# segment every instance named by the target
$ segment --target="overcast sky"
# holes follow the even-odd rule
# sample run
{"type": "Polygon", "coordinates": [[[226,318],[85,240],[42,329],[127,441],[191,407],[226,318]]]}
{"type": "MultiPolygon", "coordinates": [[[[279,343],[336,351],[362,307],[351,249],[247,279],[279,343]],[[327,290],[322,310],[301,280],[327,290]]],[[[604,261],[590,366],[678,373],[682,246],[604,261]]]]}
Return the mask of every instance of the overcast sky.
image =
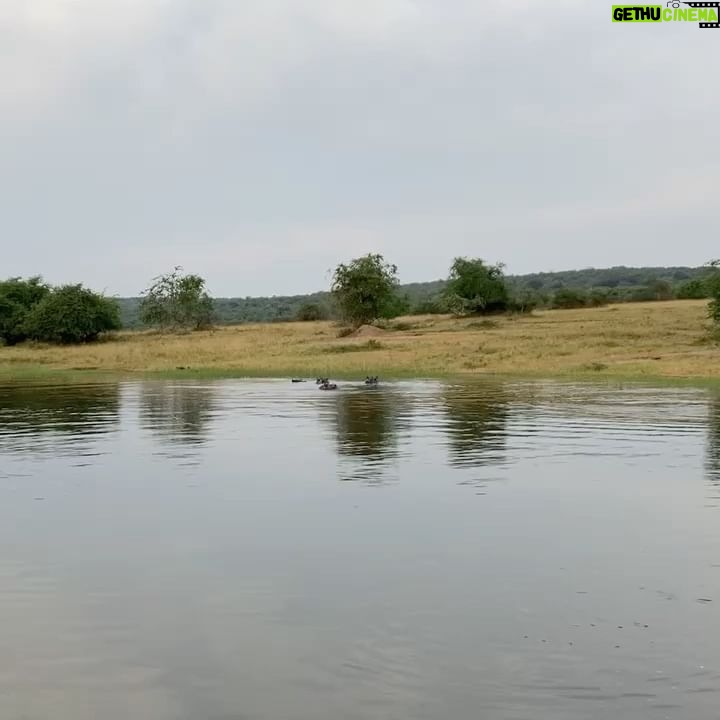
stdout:
{"type": "Polygon", "coordinates": [[[610,1],[565,0],[496,2],[477,0],[0,0],[0,225],[2,276],[41,274],[52,283],[80,282],[112,294],[138,294],[153,276],[179,265],[205,276],[213,295],[291,294],[327,288],[329,267],[366,252],[380,252],[398,265],[403,282],[444,277],[454,255],[470,255],[505,262],[510,273],[615,265],[695,265],[720,255],[720,95],[717,91],[720,30],[700,30],[694,23],[612,24],[610,1]]]}

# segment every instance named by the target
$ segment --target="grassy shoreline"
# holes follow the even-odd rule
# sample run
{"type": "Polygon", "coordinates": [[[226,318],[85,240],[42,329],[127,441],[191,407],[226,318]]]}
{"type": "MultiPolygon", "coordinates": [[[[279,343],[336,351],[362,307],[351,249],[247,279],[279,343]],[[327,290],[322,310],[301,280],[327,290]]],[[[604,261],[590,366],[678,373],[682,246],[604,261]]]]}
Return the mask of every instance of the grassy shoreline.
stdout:
{"type": "Polygon", "coordinates": [[[541,311],[529,316],[455,319],[439,315],[397,319],[387,330],[368,329],[354,337],[338,338],[337,328],[328,322],[263,324],[226,327],[210,332],[175,335],[135,332],[121,333],[112,340],[85,346],[23,346],[0,348],[0,382],[87,382],[144,377],[179,379],[248,377],[330,376],[340,379],[357,379],[373,373],[388,379],[491,378],[582,380],[629,382],[636,381],[676,385],[720,385],[720,348],[710,340],[705,301],[675,301],[660,303],[637,303],[589,309],[541,311]]]}
{"type": "MultiPolygon", "coordinates": [[[[0,386],[25,385],[50,385],[73,384],[83,385],[156,380],[179,381],[260,380],[288,380],[292,377],[302,377],[309,382],[314,382],[314,376],[304,376],[300,373],[282,373],[242,372],[231,369],[200,369],[182,373],[178,371],[112,371],[48,369],[39,366],[24,366],[16,372],[6,372],[0,368],[0,386]]],[[[686,387],[720,389],[720,378],[701,376],[676,377],[642,374],[594,373],[589,371],[569,373],[533,373],[523,372],[407,375],[403,374],[384,374],[381,379],[387,382],[400,381],[438,381],[530,382],[587,383],[617,386],[627,384],[674,388],[686,387]]],[[[358,382],[365,378],[353,373],[331,375],[334,380],[358,382]]]]}

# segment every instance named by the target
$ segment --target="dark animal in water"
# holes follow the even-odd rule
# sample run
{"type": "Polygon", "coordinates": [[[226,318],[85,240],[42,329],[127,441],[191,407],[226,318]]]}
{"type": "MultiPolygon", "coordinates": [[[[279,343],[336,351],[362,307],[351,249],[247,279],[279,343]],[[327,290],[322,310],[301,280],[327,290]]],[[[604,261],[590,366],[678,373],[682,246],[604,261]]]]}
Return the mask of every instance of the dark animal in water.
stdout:
{"type": "Polygon", "coordinates": [[[336,390],[337,388],[337,384],[325,381],[319,385],[319,389],[322,390],[336,390]]]}
{"type": "Polygon", "coordinates": [[[292,378],[291,381],[293,383],[301,383],[306,382],[304,379],[294,378],[292,378]]]}
{"type": "Polygon", "coordinates": [[[367,376],[365,380],[365,385],[371,386],[375,386],[378,385],[378,376],[367,376]]]}

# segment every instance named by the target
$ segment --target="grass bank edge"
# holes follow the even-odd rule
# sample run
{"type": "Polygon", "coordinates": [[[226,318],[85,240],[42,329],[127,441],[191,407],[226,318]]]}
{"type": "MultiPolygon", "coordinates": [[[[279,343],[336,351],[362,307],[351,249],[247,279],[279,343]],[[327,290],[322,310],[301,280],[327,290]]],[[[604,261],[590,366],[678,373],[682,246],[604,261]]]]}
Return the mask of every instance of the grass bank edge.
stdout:
{"type": "MultiPolygon", "coordinates": [[[[288,380],[294,376],[311,381],[317,376],[331,374],[334,380],[357,381],[364,379],[356,372],[333,372],[325,369],[309,374],[307,369],[280,368],[270,371],[260,368],[233,368],[205,367],[178,369],[138,370],[114,370],[90,368],[59,368],[43,365],[0,366],[0,384],[30,383],[39,384],[64,383],[117,382],[136,379],[179,380],[264,379],[288,380]]],[[[381,375],[382,379],[389,381],[398,380],[438,380],[464,382],[479,381],[536,381],[585,382],[597,384],[628,384],[670,387],[720,388],[720,376],[672,376],[655,374],[641,370],[633,372],[615,371],[610,367],[602,370],[589,370],[585,369],[554,371],[514,371],[494,372],[486,370],[477,371],[438,373],[417,371],[406,369],[388,369],[381,375]]]]}

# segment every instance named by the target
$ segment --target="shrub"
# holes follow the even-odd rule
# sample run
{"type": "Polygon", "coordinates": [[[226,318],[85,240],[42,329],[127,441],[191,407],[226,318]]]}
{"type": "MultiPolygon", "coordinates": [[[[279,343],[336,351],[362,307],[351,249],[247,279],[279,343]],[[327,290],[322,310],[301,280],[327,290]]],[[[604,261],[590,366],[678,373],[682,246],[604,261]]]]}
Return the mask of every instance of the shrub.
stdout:
{"type": "Polygon", "coordinates": [[[396,292],[388,299],[381,309],[380,318],[385,319],[391,319],[400,316],[409,314],[411,306],[409,298],[407,294],[400,295],[396,292]]]}
{"type": "Polygon", "coordinates": [[[694,280],[689,280],[679,285],[675,294],[678,299],[704,299],[709,297],[709,290],[706,283],[702,280],[698,279],[692,279],[694,280]]]}
{"type": "Polygon", "coordinates": [[[514,313],[529,313],[533,311],[540,302],[540,298],[537,293],[530,291],[522,291],[515,294],[508,303],[507,310],[514,313]]]}
{"type": "Polygon", "coordinates": [[[355,327],[371,323],[381,317],[393,317],[400,302],[397,297],[398,280],[397,275],[397,266],[386,262],[381,254],[370,254],[353,260],[348,264],[339,264],[335,270],[331,288],[331,292],[342,318],[355,327]]]}
{"type": "Polygon", "coordinates": [[[603,306],[609,304],[610,300],[609,294],[605,291],[600,290],[592,290],[587,298],[587,304],[591,307],[598,307],[603,306]]]}
{"type": "Polygon", "coordinates": [[[553,297],[552,305],[554,308],[567,309],[585,307],[587,300],[587,298],[584,292],[580,290],[569,288],[563,288],[556,291],[553,297]]]}
{"type": "Polygon", "coordinates": [[[12,345],[28,339],[26,324],[28,313],[36,305],[50,292],[50,288],[42,282],[40,277],[34,277],[27,280],[19,278],[12,278],[0,283],[0,340],[7,345],[12,345]]]}
{"type": "Polygon", "coordinates": [[[441,300],[436,297],[429,297],[431,298],[426,298],[419,301],[410,309],[410,314],[414,315],[437,314],[442,314],[446,312],[446,310],[441,300]]]}
{"type": "Polygon", "coordinates": [[[673,299],[673,290],[671,284],[667,281],[659,279],[656,279],[649,284],[649,288],[653,295],[653,299],[660,301],[673,299]]]}
{"type": "Polygon", "coordinates": [[[297,310],[296,318],[298,321],[307,322],[322,320],[326,318],[326,314],[321,306],[316,303],[305,303],[297,310]]]}
{"type": "Polygon", "coordinates": [[[197,330],[209,328],[213,324],[214,305],[205,288],[206,284],[204,278],[194,274],[182,274],[182,268],[177,266],[172,273],[155,278],[151,286],[143,292],[143,297],[140,307],[140,316],[145,325],[158,327],[162,329],[190,329],[197,330]]]}
{"type": "Polygon", "coordinates": [[[458,257],[453,261],[444,294],[444,298],[447,309],[455,315],[482,314],[505,311],[508,307],[509,295],[501,264],[493,265],[487,265],[480,258],[472,259],[458,257]]]}
{"type": "Polygon", "coordinates": [[[642,287],[633,290],[630,295],[628,299],[631,302],[649,302],[653,301],[657,299],[655,294],[651,287],[642,287]]]}
{"type": "Polygon", "coordinates": [[[24,322],[28,338],[45,342],[68,344],[94,341],[101,333],[121,328],[118,304],[113,300],[84,288],[79,284],[62,286],[54,289],[32,308],[24,322]]]}
{"type": "Polygon", "coordinates": [[[711,300],[708,305],[708,315],[715,325],[717,330],[720,326],[720,261],[716,260],[708,263],[708,273],[705,278],[705,283],[709,296],[711,300]]]}

